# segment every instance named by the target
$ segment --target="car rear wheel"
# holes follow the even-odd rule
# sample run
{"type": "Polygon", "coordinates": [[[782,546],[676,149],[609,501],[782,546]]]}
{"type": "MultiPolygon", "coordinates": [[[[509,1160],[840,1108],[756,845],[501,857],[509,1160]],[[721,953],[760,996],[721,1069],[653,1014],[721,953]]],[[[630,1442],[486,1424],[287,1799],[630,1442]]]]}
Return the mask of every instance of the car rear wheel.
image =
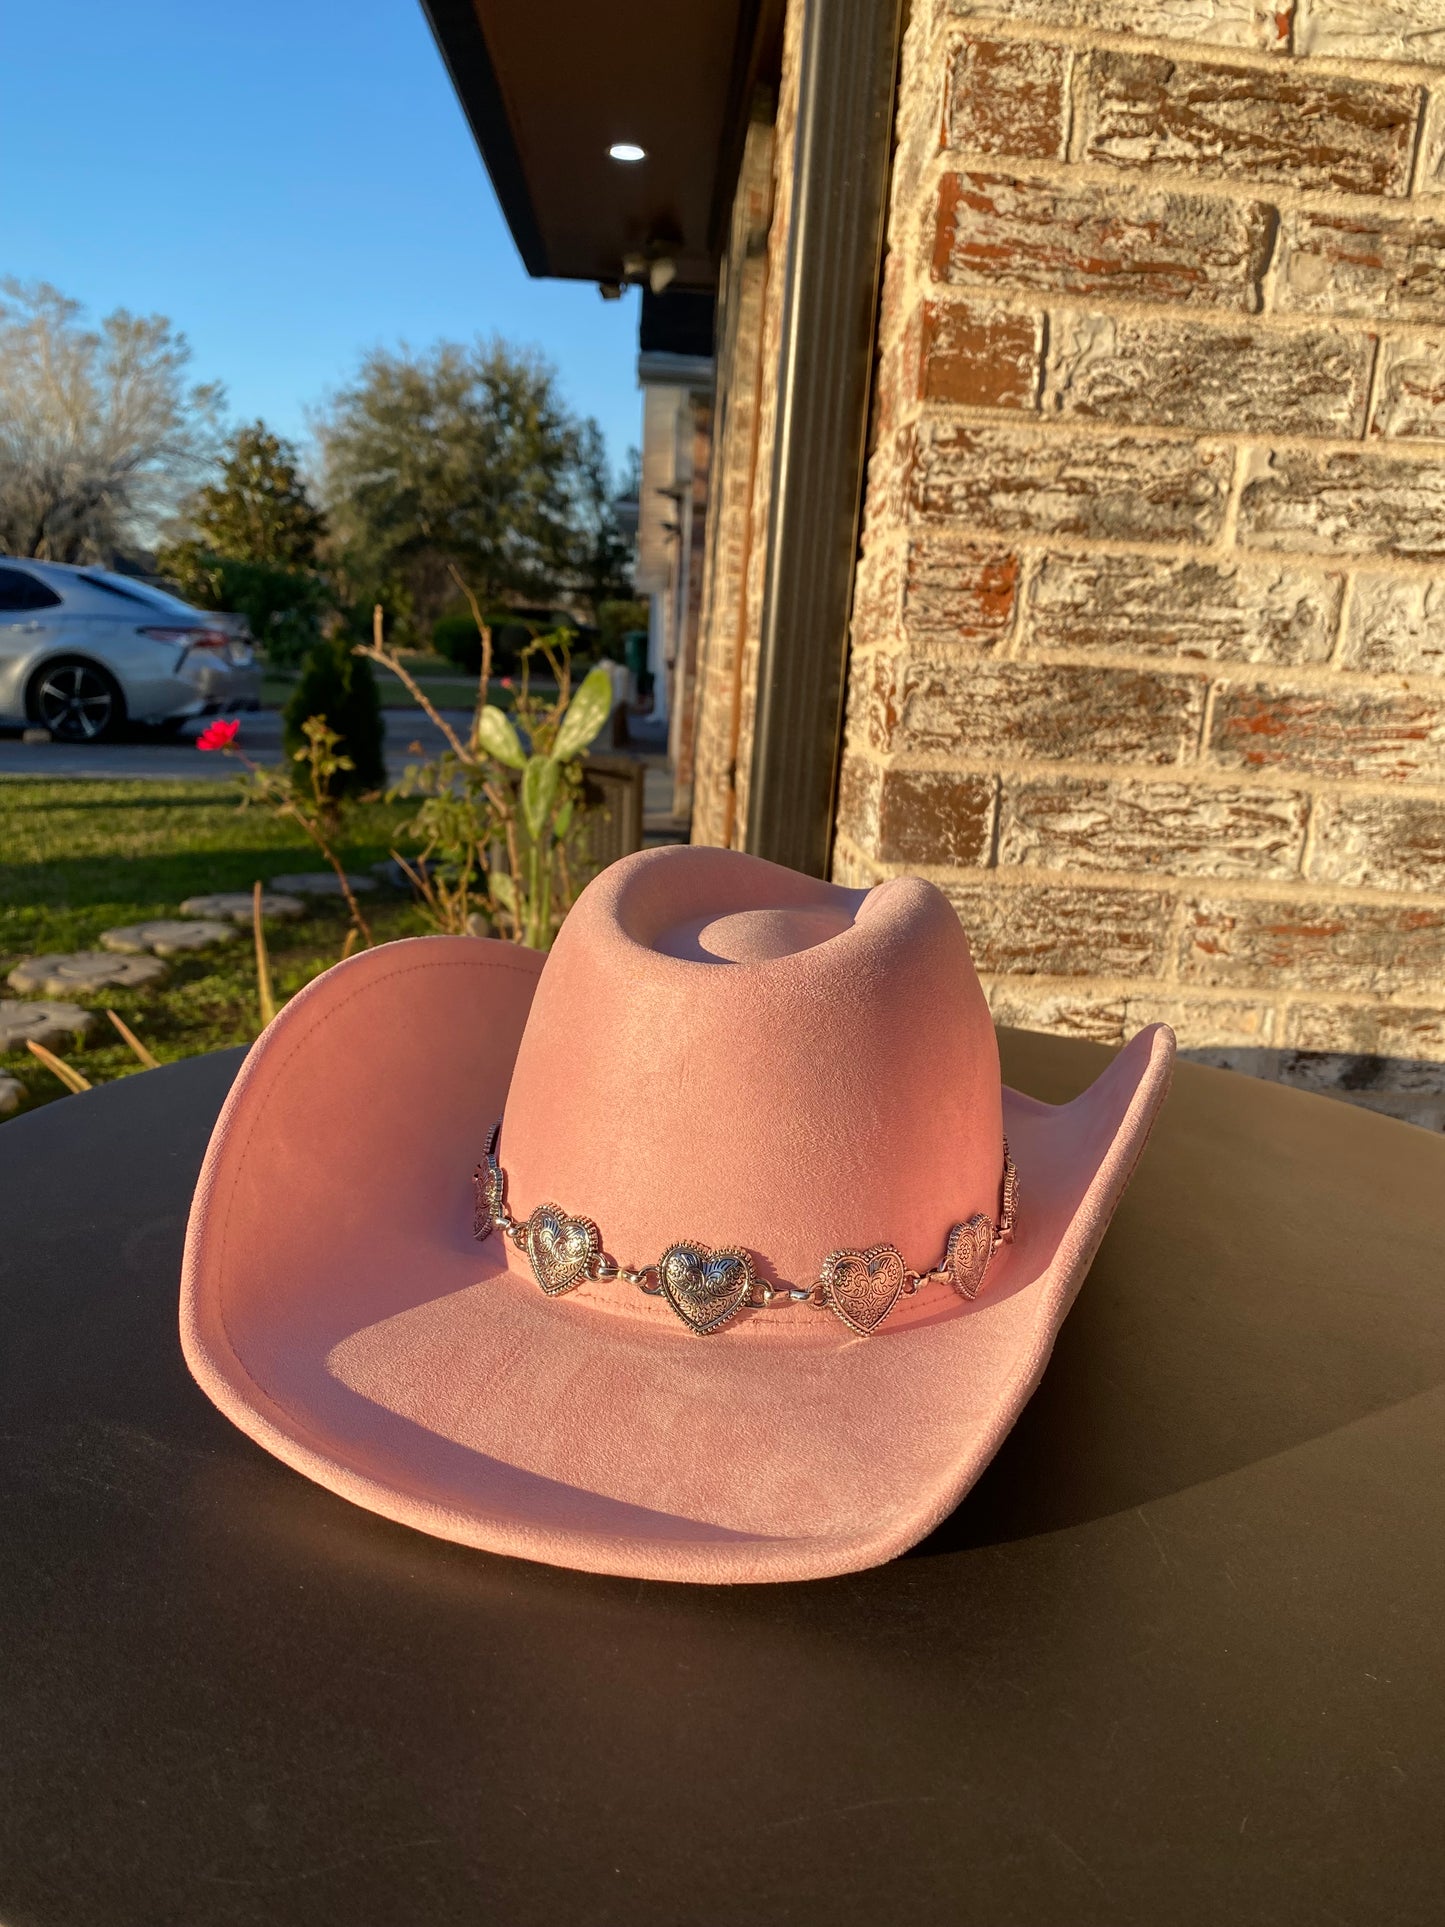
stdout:
{"type": "Polygon", "coordinates": [[[121,688],[106,670],[84,659],[62,659],[43,666],[32,681],[29,693],[29,708],[33,720],[51,732],[53,738],[62,742],[79,743],[98,741],[113,733],[126,716],[121,688]]]}

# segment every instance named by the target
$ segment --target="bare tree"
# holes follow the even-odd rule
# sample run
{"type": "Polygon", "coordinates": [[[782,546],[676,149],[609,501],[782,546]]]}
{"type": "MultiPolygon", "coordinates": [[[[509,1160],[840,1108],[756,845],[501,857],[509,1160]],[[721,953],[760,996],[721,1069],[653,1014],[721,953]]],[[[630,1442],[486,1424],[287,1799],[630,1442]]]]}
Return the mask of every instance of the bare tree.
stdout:
{"type": "Polygon", "coordinates": [[[190,347],[162,316],[141,317],[118,309],[92,330],[83,324],[81,305],[45,283],[27,285],[0,280],[0,552],[64,562],[106,561],[118,545],[153,542],[162,524],[217,458],[223,392],[219,384],[187,385],[190,347]]]}

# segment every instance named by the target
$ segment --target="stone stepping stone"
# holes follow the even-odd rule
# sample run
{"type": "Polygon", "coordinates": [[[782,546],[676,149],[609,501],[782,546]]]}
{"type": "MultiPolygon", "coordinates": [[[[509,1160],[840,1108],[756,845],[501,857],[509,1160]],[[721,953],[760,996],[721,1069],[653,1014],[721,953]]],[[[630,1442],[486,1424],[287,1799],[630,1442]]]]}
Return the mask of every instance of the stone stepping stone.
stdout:
{"type": "Polygon", "coordinates": [[[0,999],[0,1052],[23,1048],[28,1039],[50,1048],[69,1045],[92,1034],[98,1020],[93,1013],[74,1003],[25,1001],[14,999],[0,999]]]}
{"type": "Polygon", "coordinates": [[[151,952],[163,958],[198,951],[235,941],[239,933],[234,923],[211,920],[157,919],[129,926],[118,927],[102,932],[99,941],[104,950],[124,954],[143,954],[151,952]]]}
{"type": "MultiPolygon", "coordinates": [[[[272,879],[273,886],[279,891],[304,897],[342,897],[340,882],[332,871],[289,874],[272,879]]],[[[378,887],[375,878],[347,873],[347,880],[354,893],[358,895],[374,891],[378,887]]]]}
{"type": "MultiPolygon", "coordinates": [[[[250,924],[253,916],[253,897],[250,891],[206,894],[188,898],[180,906],[182,917],[206,919],[221,919],[237,924],[250,924]]],[[[263,890],[262,899],[262,917],[287,921],[305,917],[306,905],[297,897],[263,890]]]]}
{"type": "Polygon", "coordinates": [[[25,1087],[16,1079],[7,1075],[0,1075],[0,1117],[9,1116],[16,1112],[24,1101],[26,1096],[25,1087]]]}
{"type": "MultiPolygon", "coordinates": [[[[385,886],[408,893],[414,892],[415,887],[411,879],[396,859],[388,858],[372,866],[372,874],[385,886]]],[[[432,875],[434,866],[419,855],[407,859],[413,870],[424,880],[432,875]]]]}
{"type": "Polygon", "coordinates": [[[54,996],[113,988],[134,989],[164,981],[170,973],[166,962],[152,955],[127,956],[94,951],[64,955],[54,954],[27,959],[10,971],[7,981],[11,989],[54,996]]]}

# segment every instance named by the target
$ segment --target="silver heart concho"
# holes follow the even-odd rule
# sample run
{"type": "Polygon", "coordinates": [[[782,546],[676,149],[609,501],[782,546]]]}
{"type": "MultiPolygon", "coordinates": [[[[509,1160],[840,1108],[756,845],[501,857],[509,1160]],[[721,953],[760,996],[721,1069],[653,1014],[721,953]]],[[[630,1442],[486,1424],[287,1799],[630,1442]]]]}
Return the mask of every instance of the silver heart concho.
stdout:
{"type": "Polygon", "coordinates": [[[953,1226],[949,1234],[944,1265],[951,1282],[964,1298],[973,1301],[982,1284],[993,1252],[994,1224],[985,1216],[976,1213],[965,1222],[953,1226]]]}
{"type": "Polygon", "coordinates": [[[482,1165],[477,1166],[474,1172],[475,1202],[473,1225],[473,1236],[480,1241],[488,1237],[497,1224],[502,1204],[502,1175],[495,1158],[489,1154],[482,1165]]]}
{"type": "Polygon", "coordinates": [[[745,1307],[769,1306],[779,1296],[792,1303],[811,1300],[829,1308],[859,1336],[872,1336],[902,1297],[934,1279],[950,1282],[965,1300],[976,1298],[998,1245],[1013,1242],[1018,1197],[1018,1177],[1005,1139],[999,1223],[979,1213],[950,1228],[943,1264],[925,1273],[910,1272],[896,1247],[885,1245],[830,1253],[813,1288],[778,1288],[759,1284],[750,1252],[734,1247],[715,1249],[694,1240],[671,1245],[657,1264],[629,1270],[603,1255],[600,1229],[592,1220],[573,1216],[554,1204],[540,1205],[525,1221],[514,1218],[506,1206],[506,1177],[497,1155],[500,1124],[489,1135],[484,1162],[474,1170],[475,1203],[474,1234],[481,1241],[499,1229],[525,1250],[538,1283],[549,1296],[564,1293],[588,1278],[622,1278],[655,1295],[665,1295],[677,1315],[699,1336],[717,1332],[745,1307]],[[645,1283],[649,1273],[657,1276],[656,1286],[645,1283]]]}
{"type": "Polygon", "coordinates": [[[885,1244],[862,1251],[844,1250],[828,1255],[820,1279],[823,1299],[849,1327],[861,1336],[871,1336],[893,1309],[904,1289],[907,1273],[903,1257],[896,1248],[885,1244]]]}
{"type": "Polygon", "coordinates": [[[554,1203],[537,1206],[527,1221],[525,1250],[537,1282],[548,1295],[558,1295],[573,1288],[588,1276],[601,1251],[601,1234],[595,1223],[588,1219],[571,1216],[554,1203]]]}
{"type": "Polygon", "coordinates": [[[657,1272],[662,1291],[679,1317],[698,1335],[707,1335],[721,1328],[749,1302],[757,1281],[749,1254],[738,1248],[715,1249],[695,1241],[672,1244],[658,1261],[657,1272]]]}

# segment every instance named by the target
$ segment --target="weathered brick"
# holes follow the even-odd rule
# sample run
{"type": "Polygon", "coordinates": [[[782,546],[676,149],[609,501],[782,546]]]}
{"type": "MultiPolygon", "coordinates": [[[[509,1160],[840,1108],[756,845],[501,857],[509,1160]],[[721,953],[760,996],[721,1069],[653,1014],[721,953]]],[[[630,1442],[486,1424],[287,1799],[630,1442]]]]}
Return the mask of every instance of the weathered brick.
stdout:
{"type": "Polygon", "coordinates": [[[1226,987],[1256,986],[1277,992],[1282,989],[1365,990],[1380,995],[1438,986],[1445,963],[1445,912],[1408,904],[1317,904],[1295,897],[1260,899],[1200,897],[1186,904],[1178,960],[1179,976],[1183,982],[1226,987]]]}
{"type": "Polygon", "coordinates": [[[909,660],[903,653],[879,651],[870,656],[855,658],[851,669],[847,713],[850,740],[857,739],[876,752],[885,753],[891,750],[897,731],[909,660]]]}
{"type": "Polygon", "coordinates": [[[945,534],[922,534],[909,540],[902,581],[902,631],[908,642],[916,647],[944,644],[960,645],[985,652],[999,649],[1008,638],[1014,623],[1020,576],[1018,556],[961,544],[945,534]]]}
{"type": "Polygon", "coordinates": [[[997,781],[993,776],[964,772],[887,768],[855,758],[845,758],[840,774],[838,825],[857,847],[881,862],[916,865],[945,864],[960,868],[986,866],[991,852],[997,781]]]}
{"type": "Polygon", "coordinates": [[[1044,43],[971,39],[955,48],[950,62],[945,113],[945,145],[976,155],[1033,159],[1060,158],[1064,146],[1067,50],[1044,43]]]}
{"type": "Polygon", "coordinates": [[[901,635],[901,599],[902,561],[897,543],[875,538],[867,542],[855,576],[850,640],[855,651],[897,642],[901,635]]]}
{"type": "Polygon", "coordinates": [[[1079,438],[1048,430],[1034,433],[925,420],[916,430],[908,471],[908,494],[920,514],[945,519],[955,526],[1008,534],[1028,532],[1125,540],[1209,541],[1221,527],[1233,463],[1231,450],[1176,441],[1160,442],[1131,437],[1079,438]]]}
{"type": "Polygon", "coordinates": [[[1284,334],[1256,327],[1221,327],[1162,319],[1139,319],[1066,310],[1055,317],[1045,385],[1044,411],[1129,426],[1160,426],[1210,430],[1353,437],[1363,431],[1373,345],[1369,337],[1326,330],[1284,334]]]}
{"type": "Polygon", "coordinates": [[[1445,1007],[1319,1004],[1304,1001],[1291,1004],[1282,1021],[1283,1042],[1300,1049],[1439,1064],[1445,1057],[1445,1007]]]}
{"type": "Polygon", "coordinates": [[[968,302],[926,301],[922,309],[917,393],[922,400],[975,406],[1033,409],[1037,402],[1043,343],[1043,317],[980,308],[968,302]]]}
{"type": "Polygon", "coordinates": [[[1445,65],[1445,4],[1440,0],[1296,0],[1294,50],[1300,54],[1367,58],[1445,65]]]}
{"type": "Polygon", "coordinates": [[[1281,690],[1269,685],[1222,681],[1216,687],[1208,748],[1209,760],[1226,767],[1294,771],[1328,777],[1445,781],[1445,692],[1433,696],[1383,687],[1337,686],[1281,690]]]}
{"type": "Polygon", "coordinates": [[[1176,781],[1134,782],[1069,777],[1009,778],[1005,781],[1001,805],[998,863],[1055,869],[1146,873],[1150,875],[1285,878],[1297,874],[1310,804],[1305,793],[1236,785],[1214,786],[1176,781]]]}
{"type": "Polygon", "coordinates": [[[1421,674],[1445,675],[1445,577],[1404,577],[1364,572],[1356,578],[1341,650],[1341,665],[1349,669],[1406,675],[1421,674]]]}
{"type": "Polygon", "coordinates": [[[836,834],[862,850],[874,854],[876,846],[883,767],[846,747],[839,771],[834,823],[836,834]]]}
{"type": "Polygon", "coordinates": [[[1356,1102],[1438,1130],[1445,1121],[1445,1012],[1384,1006],[1363,1010],[1356,1006],[1303,1005],[1289,1012],[1288,1030],[1302,1039],[1296,1047],[1279,1051],[1278,1078],[1283,1083],[1356,1102]],[[1304,1039],[1351,1037],[1354,1048],[1323,1048],[1304,1039]]]}
{"type": "Polygon", "coordinates": [[[1030,651],[1100,651],[1191,659],[1290,664],[1324,662],[1331,655],[1343,585],[1342,576],[1272,566],[1170,560],[1124,555],[1046,556],[1034,578],[1024,632],[1030,651]]]}
{"type": "Polygon", "coordinates": [[[1008,19],[1043,25],[1097,29],[1110,32],[1179,39],[1188,42],[1273,51],[1288,43],[1287,8],[1281,12],[1281,0],[945,0],[949,11],[957,17],[1008,19]]]}
{"type": "Polygon", "coordinates": [[[1061,990],[1016,979],[1006,979],[984,986],[994,1024],[1039,1032],[1083,1037],[1097,1042],[1118,1045],[1125,1041],[1125,1001],[1118,993],[1093,995],[1077,990],[1061,990]]]}
{"type": "Polygon", "coordinates": [[[1190,759],[1197,741],[1205,688],[1203,678],[1120,669],[983,660],[961,667],[955,659],[913,658],[902,668],[901,682],[890,691],[891,709],[880,708],[873,728],[885,748],[915,752],[945,752],[961,757],[1066,759],[1168,766],[1190,759]],[[887,715],[897,716],[895,728],[887,730],[887,715]]]}
{"type": "Polygon", "coordinates": [[[869,890],[881,878],[881,874],[869,859],[865,858],[841,833],[834,846],[830,866],[830,876],[832,881],[846,888],[869,890]]]}
{"type": "Polygon", "coordinates": [[[1362,555],[1379,554],[1422,560],[1445,558],[1445,460],[1412,458],[1402,453],[1255,450],[1241,499],[1238,523],[1240,545],[1262,549],[1362,555]]]}
{"type": "Polygon", "coordinates": [[[1395,891],[1445,895],[1445,803],[1418,797],[1348,793],[1322,796],[1317,803],[1308,874],[1323,881],[1395,891]]]}
{"type": "Polygon", "coordinates": [[[1009,976],[1093,977],[1098,976],[1148,977],[1159,973],[1167,951],[1173,898],[1156,891],[1023,883],[1005,885],[1002,877],[984,882],[946,882],[940,885],[953,903],[970,938],[979,973],[1009,976]]]}
{"type": "Polygon", "coordinates": [[[1439,1067],[1429,1067],[1426,1088],[1402,1093],[1359,1084],[1360,1077],[1369,1075],[1355,1059],[1339,1067],[1339,1081],[1319,1083],[1311,1073],[1314,1061],[1286,1052],[1278,1075],[1279,1081],[1431,1131],[1445,1130],[1445,1090],[1429,1090],[1427,1086],[1445,1083],[1439,1067]]]}
{"type": "Polygon", "coordinates": [[[1145,987],[1125,998],[1125,1036],[1152,1022],[1164,1022],[1175,1030],[1182,1049],[1192,1054],[1207,1049],[1258,1049],[1270,1042],[1276,1015],[1269,1003],[1202,996],[1179,996],[1145,987]]]}
{"type": "Polygon", "coordinates": [[[932,270],[937,281],[986,291],[1006,287],[1079,296],[1098,294],[1190,307],[1256,312],[1275,225],[1274,210],[1259,202],[1157,190],[1129,193],[1093,185],[1065,187],[974,171],[946,175],[939,185],[932,270]]]}
{"type": "Polygon", "coordinates": [[[1391,437],[1445,438],[1445,339],[1440,336],[1386,337],[1381,343],[1371,430],[1374,434],[1391,437]]]}
{"type": "Polygon", "coordinates": [[[1445,301],[1445,224],[1436,219],[1357,213],[1332,213],[1290,208],[1281,218],[1280,261],[1276,299],[1281,311],[1438,323],[1445,301]]]}
{"type": "Polygon", "coordinates": [[[1077,64],[1074,83],[1077,158],[1121,167],[1180,170],[1205,178],[1277,183],[1299,188],[1379,195],[1405,194],[1422,98],[1421,88],[1302,72],[1290,66],[1270,70],[1178,61],[1156,55],[1093,51],[1077,64]]]}

